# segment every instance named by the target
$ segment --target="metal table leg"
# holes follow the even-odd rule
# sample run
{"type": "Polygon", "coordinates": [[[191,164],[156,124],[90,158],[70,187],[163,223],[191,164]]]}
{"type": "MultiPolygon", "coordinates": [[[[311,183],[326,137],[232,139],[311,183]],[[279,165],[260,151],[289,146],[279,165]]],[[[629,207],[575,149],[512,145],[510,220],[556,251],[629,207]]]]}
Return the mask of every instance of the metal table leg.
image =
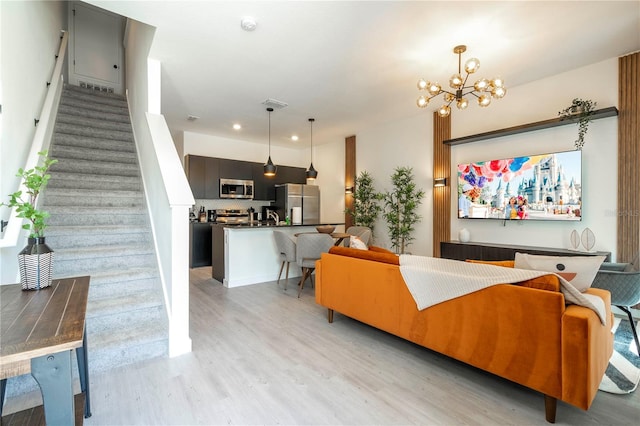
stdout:
{"type": "Polygon", "coordinates": [[[34,358],[31,361],[31,374],[39,384],[42,394],[46,425],[75,425],[74,404],[74,400],[71,369],[71,350],[69,350],[34,358]]]}
{"type": "Polygon", "coordinates": [[[0,418],[2,417],[3,407],[5,396],[5,392],[6,390],[7,378],[0,380],[0,418]]]}
{"type": "Polygon", "coordinates": [[[86,329],[83,335],[83,346],[76,349],[77,362],[79,370],[79,374],[81,390],[85,395],[84,414],[84,418],[91,418],[90,398],[89,372],[88,371],[88,354],[86,334],[86,329]]]}

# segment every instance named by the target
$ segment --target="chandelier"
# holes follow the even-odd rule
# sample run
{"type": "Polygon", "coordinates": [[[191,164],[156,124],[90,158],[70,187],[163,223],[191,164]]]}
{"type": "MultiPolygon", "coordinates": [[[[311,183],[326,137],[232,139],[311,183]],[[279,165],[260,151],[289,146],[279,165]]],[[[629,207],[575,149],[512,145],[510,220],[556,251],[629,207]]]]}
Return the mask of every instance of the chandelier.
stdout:
{"type": "Polygon", "coordinates": [[[439,83],[433,83],[420,79],[417,84],[418,89],[427,91],[429,95],[422,95],[417,98],[417,106],[421,108],[426,108],[431,99],[443,93],[445,102],[438,110],[438,114],[442,117],[446,117],[450,115],[451,111],[450,105],[455,101],[458,109],[462,110],[468,107],[469,101],[465,96],[469,95],[476,96],[478,104],[482,107],[486,107],[490,105],[492,98],[500,99],[505,96],[506,92],[503,80],[498,77],[488,80],[483,78],[478,80],[472,85],[467,86],[467,81],[470,75],[476,72],[480,66],[479,60],[475,58],[471,58],[466,61],[464,67],[466,74],[463,79],[461,72],[461,54],[467,50],[465,44],[454,47],[453,52],[458,55],[458,72],[452,75],[449,81],[450,90],[443,89],[439,83]]]}

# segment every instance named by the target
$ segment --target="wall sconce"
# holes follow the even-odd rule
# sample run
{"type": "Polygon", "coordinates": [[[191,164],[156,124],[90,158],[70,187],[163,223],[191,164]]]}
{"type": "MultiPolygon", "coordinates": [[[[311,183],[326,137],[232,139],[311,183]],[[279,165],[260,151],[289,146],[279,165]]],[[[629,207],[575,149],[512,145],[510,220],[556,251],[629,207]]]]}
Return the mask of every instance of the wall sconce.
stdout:
{"type": "Polygon", "coordinates": [[[436,178],[438,179],[434,179],[434,187],[442,187],[446,186],[447,180],[446,178],[436,178]]]}
{"type": "Polygon", "coordinates": [[[345,194],[353,194],[354,190],[354,187],[352,186],[347,186],[349,187],[345,187],[345,194]]]}

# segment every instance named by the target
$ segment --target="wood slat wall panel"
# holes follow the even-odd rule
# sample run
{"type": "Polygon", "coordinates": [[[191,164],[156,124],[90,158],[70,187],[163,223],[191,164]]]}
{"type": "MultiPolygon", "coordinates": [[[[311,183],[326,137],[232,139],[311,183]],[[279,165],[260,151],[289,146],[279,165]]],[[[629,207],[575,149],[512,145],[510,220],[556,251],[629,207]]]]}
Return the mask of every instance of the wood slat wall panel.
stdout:
{"type": "Polygon", "coordinates": [[[451,179],[450,173],[451,167],[450,145],[444,144],[443,141],[451,139],[451,120],[450,116],[445,118],[440,117],[437,112],[433,112],[433,178],[447,178],[447,183],[444,187],[433,187],[433,257],[440,257],[440,242],[450,240],[451,214],[451,200],[452,186],[455,194],[457,191],[457,182],[451,179]]]}
{"type": "MultiPolygon", "coordinates": [[[[345,187],[353,187],[356,176],[356,135],[345,138],[345,187]]],[[[345,209],[349,209],[352,210],[354,205],[354,197],[350,194],[345,194],[345,209]]],[[[352,226],[353,226],[353,219],[351,215],[345,212],[345,230],[352,226]]]]}
{"type": "Polygon", "coordinates": [[[638,77],[640,73],[640,53],[636,53],[619,58],[619,100],[618,137],[618,181],[617,262],[629,262],[635,260],[640,251],[640,180],[638,176],[638,170],[640,166],[640,109],[637,102],[640,97],[640,82],[638,77]]]}

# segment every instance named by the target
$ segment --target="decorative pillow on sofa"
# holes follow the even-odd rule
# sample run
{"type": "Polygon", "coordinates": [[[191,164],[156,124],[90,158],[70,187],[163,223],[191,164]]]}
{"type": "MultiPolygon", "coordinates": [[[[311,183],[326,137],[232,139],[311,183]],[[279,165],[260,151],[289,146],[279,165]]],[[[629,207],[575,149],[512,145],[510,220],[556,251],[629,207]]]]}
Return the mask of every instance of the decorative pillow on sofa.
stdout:
{"type": "Polygon", "coordinates": [[[581,292],[586,291],[591,285],[600,266],[604,260],[606,256],[552,256],[534,255],[522,253],[516,253],[514,267],[520,269],[554,272],[568,281],[581,292]]]}
{"type": "Polygon", "coordinates": [[[368,246],[358,237],[356,236],[351,236],[350,238],[349,247],[356,249],[363,250],[369,250],[368,246]]]}

